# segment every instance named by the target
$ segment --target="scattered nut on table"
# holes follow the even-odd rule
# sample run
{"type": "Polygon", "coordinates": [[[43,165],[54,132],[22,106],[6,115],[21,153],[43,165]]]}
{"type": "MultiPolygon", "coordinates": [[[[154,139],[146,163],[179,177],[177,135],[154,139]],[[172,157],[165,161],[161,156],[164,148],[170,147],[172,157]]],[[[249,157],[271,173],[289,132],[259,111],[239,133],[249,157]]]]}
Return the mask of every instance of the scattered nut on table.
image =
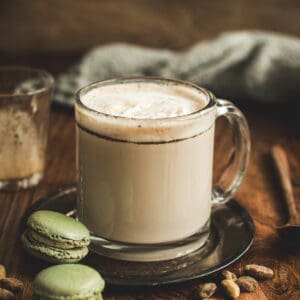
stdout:
{"type": "Polygon", "coordinates": [[[15,278],[3,278],[1,279],[0,280],[0,287],[8,290],[14,293],[16,293],[20,292],[23,288],[23,283],[19,280],[15,278]]]}
{"type": "Polygon", "coordinates": [[[253,264],[249,264],[245,266],[245,273],[259,280],[264,280],[273,278],[274,274],[273,270],[267,267],[260,265],[253,264]]]}
{"type": "Polygon", "coordinates": [[[0,288],[0,298],[1,300],[5,300],[14,299],[15,295],[10,291],[3,288],[0,288]]]}
{"type": "Polygon", "coordinates": [[[247,276],[241,276],[234,282],[241,288],[239,289],[243,292],[254,292],[258,285],[258,283],[253,277],[247,276]]]}
{"type": "Polygon", "coordinates": [[[210,283],[205,283],[201,284],[197,287],[195,292],[197,297],[199,297],[201,299],[207,299],[211,297],[215,292],[217,288],[217,285],[215,283],[209,282],[210,283]]]}
{"type": "Polygon", "coordinates": [[[23,283],[19,280],[15,278],[12,278],[6,277],[6,270],[4,266],[0,264],[0,300],[5,300],[14,299],[17,293],[19,293],[23,288],[23,283]]]}
{"type": "Polygon", "coordinates": [[[236,274],[228,270],[224,270],[221,272],[221,276],[222,280],[225,279],[233,280],[233,281],[237,280],[237,276],[235,275],[236,274]]]}
{"type": "Polygon", "coordinates": [[[240,289],[238,285],[232,280],[227,279],[223,279],[225,280],[222,280],[221,284],[223,288],[226,295],[233,299],[238,298],[240,294],[240,289]]]}

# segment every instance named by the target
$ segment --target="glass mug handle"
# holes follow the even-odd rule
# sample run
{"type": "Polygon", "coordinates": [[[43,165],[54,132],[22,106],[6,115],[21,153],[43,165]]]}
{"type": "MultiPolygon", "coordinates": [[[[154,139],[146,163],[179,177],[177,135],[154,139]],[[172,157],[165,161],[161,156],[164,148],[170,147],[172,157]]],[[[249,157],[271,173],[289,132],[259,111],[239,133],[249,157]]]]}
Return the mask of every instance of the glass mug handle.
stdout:
{"type": "Polygon", "coordinates": [[[241,183],[246,171],[249,159],[250,151],[250,136],[247,121],[242,113],[234,104],[229,101],[221,99],[217,99],[217,109],[216,118],[223,116],[228,120],[232,131],[233,147],[234,145],[233,152],[227,164],[226,168],[213,189],[212,198],[213,205],[217,205],[225,203],[235,194],[241,183]]]}

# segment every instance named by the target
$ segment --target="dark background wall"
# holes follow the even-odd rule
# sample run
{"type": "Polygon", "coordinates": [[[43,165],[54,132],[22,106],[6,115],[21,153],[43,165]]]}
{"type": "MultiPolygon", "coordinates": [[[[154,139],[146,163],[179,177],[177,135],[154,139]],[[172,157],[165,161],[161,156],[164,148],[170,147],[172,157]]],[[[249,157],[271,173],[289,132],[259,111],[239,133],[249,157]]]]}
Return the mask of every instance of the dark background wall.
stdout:
{"type": "MultiPolygon", "coordinates": [[[[34,56],[34,64],[42,66],[45,58],[50,59],[54,56],[63,58],[66,63],[71,62],[93,46],[110,42],[125,41],[155,47],[166,47],[176,49],[181,49],[205,38],[212,37],[223,31],[229,30],[252,29],[261,29],[287,33],[300,36],[300,0],[126,0],[10,0],[1,0],[0,5],[0,64],[7,64],[18,63],[31,64],[34,56]]],[[[54,70],[56,63],[52,62],[54,70]]]]}

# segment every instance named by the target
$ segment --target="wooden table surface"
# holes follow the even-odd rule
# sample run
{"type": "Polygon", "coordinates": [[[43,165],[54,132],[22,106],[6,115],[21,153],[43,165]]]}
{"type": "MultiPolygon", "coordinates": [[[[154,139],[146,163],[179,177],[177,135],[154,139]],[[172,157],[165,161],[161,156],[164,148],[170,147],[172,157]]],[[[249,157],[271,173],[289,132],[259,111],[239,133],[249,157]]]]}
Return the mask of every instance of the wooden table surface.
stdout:
{"type": "MultiPolygon", "coordinates": [[[[289,249],[289,251],[283,250],[276,230],[276,226],[285,222],[286,217],[281,200],[281,194],[273,170],[269,155],[270,148],[273,144],[278,143],[285,147],[288,152],[292,170],[293,184],[296,198],[300,199],[300,172],[299,168],[300,158],[300,139],[298,129],[293,121],[297,121],[297,117],[292,113],[296,108],[280,107],[271,111],[266,107],[251,107],[242,105],[250,126],[252,139],[252,153],[247,175],[236,197],[249,211],[254,220],[257,231],[254,244],[246,255],[229,269],[239,272],[245,263],[257,263],[269,266],[275,270],[275,279],[260,284],[260,288],[253,294],[242,294],[239,299],[300,299],[300,255],[289,249]]],[[[24,252],[20,243],[19,223],[27,208],[40,197],[64,185],[74,182],[75,178],[75,139],[73,111],[65,111],[59,108],[53,108],[50,123],[48,161],[44,180],[37,188],[16,192],[0,192],[0,199],[0,262],[6,266],[9,275],[19,278],[25,282],[25,289],[23,295],[18,299],[29,299],[30,287],[31,282],[36,273],[45,266],[38,261],[27,256],[24,252]]],[[[108,286],[104,294],[106,299],[192,299],[192,291],[202,280],[195,280],[186,283],[147,289],[121,289],[108,286]]],[[[215,168],[216,175],[220,171],[225,162],[224,153],[228,152],[230,137],[225,123],[221,120],[217,122],[216,139],[215,168]]],[[[223,299],[221,294],[214,299],[223,299]]]]}
{"type": "MultiPolygon", "coordinates": [[[[180,0],[173,1],[171,8],[161,1],[126,1],[90,1],[82,2],[82,7],[75,1],[48,1],[30,2],[33,8],[23,1],[7,1],[2,3],[0,26],[2,38],[0,44],[0,64],[23,64],[43,67],[57,74],[78,58],[78,53],[96,44],[120,40],[135,42],[150,46],[167,47],[181,49],[203,38],[210,37],[223,30],[254,28],[287,32],[300,36],[299,19],[299,1],[257,1],[224,1],[221,5],[217,5],[217,1],[200,1],[188,0],[184,9],[180,0]],[[105,25],[113,19],[119,21],[109,28],[105,25]],[[69,5],[73,12],[68,15],[64,5],[69,5]],[[84,17],[83,10],[92,17],[84,17]],[[91,30],[90,35],[86,34],[87,30],[91,30]],[[123,14],[124,9],[130,14],[123,14]],[[98,17],[101,13],[105,18],[98,17]],[[47,3],[49,9],[44,9],[47,3]],[[175,22],[178,28],[174,29],[175,22]]],[[[300,200],[300,134],[299,117],[300,105],[284,104],[274,107],[239,103],[249,122],[252,140],[252,151],[248,172],[236,198],[250,213],[254,220],[257,232],[253,246],[245,256],[229,268],[239,273],[246,263],[259,263],[273,268],[275,272],[275,279],[261,283],[255,293],[241,295],[239,299],[274,300],[300,300],[300,255],[292,249],[283,249],[275,226],[285,223],[286,217],[281,194],[276,180],[269,153],[273,144],[278,143],[287,150],[291,167],[295,197],[300,200]]],[[[0,264],[5,264],[9,276],[17,277],[25,282],[25,289],[18,299],[30,299],[31,280],[45,265],[25,254],[20,243],[19,223],[27,208],[43,195],[75,181],[75,136],[73,112],[53,106],[49,131],[48,161],[44,179],[37,188],[16,192],[0,192],[0,264]]],[[[107,287],[104,293],[104,299],[193,299],[193,290],[202,280],[195,280],[189,282],[162,287],[143,289],[107,287]]],[[[217,121],[214,174],[219,174],[225,163],[226,154],[229,150],[230,136],[224,121],[217,121]]],[[[219,293],[214,299],[225,299],[219,293]]]]}

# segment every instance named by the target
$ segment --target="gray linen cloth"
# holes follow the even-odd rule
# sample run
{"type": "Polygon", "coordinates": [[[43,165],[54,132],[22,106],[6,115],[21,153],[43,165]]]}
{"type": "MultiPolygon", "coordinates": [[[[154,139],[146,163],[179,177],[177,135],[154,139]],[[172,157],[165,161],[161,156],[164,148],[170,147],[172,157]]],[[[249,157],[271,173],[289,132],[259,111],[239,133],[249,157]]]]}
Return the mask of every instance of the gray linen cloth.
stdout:
{"type": "Polygon", "coordinates": [[[111,44],[94,48],[84,56],[80,62],[65,73],[59,76],[55,93],[55,101],[68,105],[73,105],[76,91],[87,84],[98,81],[120,76],[147,75],[181,79],[194,82],[211,90],[216,96],[235,100],[244,99],[249,99],[265,103],[278,101],[295,100],[300,98],[300,39],[280,34],[258,31],[242,31],[240,32],[231,32],[222,34],[214,39],[203,41],[182,52],[178,52],[165,49],[154,49],[122,43],[111,44]]]}

